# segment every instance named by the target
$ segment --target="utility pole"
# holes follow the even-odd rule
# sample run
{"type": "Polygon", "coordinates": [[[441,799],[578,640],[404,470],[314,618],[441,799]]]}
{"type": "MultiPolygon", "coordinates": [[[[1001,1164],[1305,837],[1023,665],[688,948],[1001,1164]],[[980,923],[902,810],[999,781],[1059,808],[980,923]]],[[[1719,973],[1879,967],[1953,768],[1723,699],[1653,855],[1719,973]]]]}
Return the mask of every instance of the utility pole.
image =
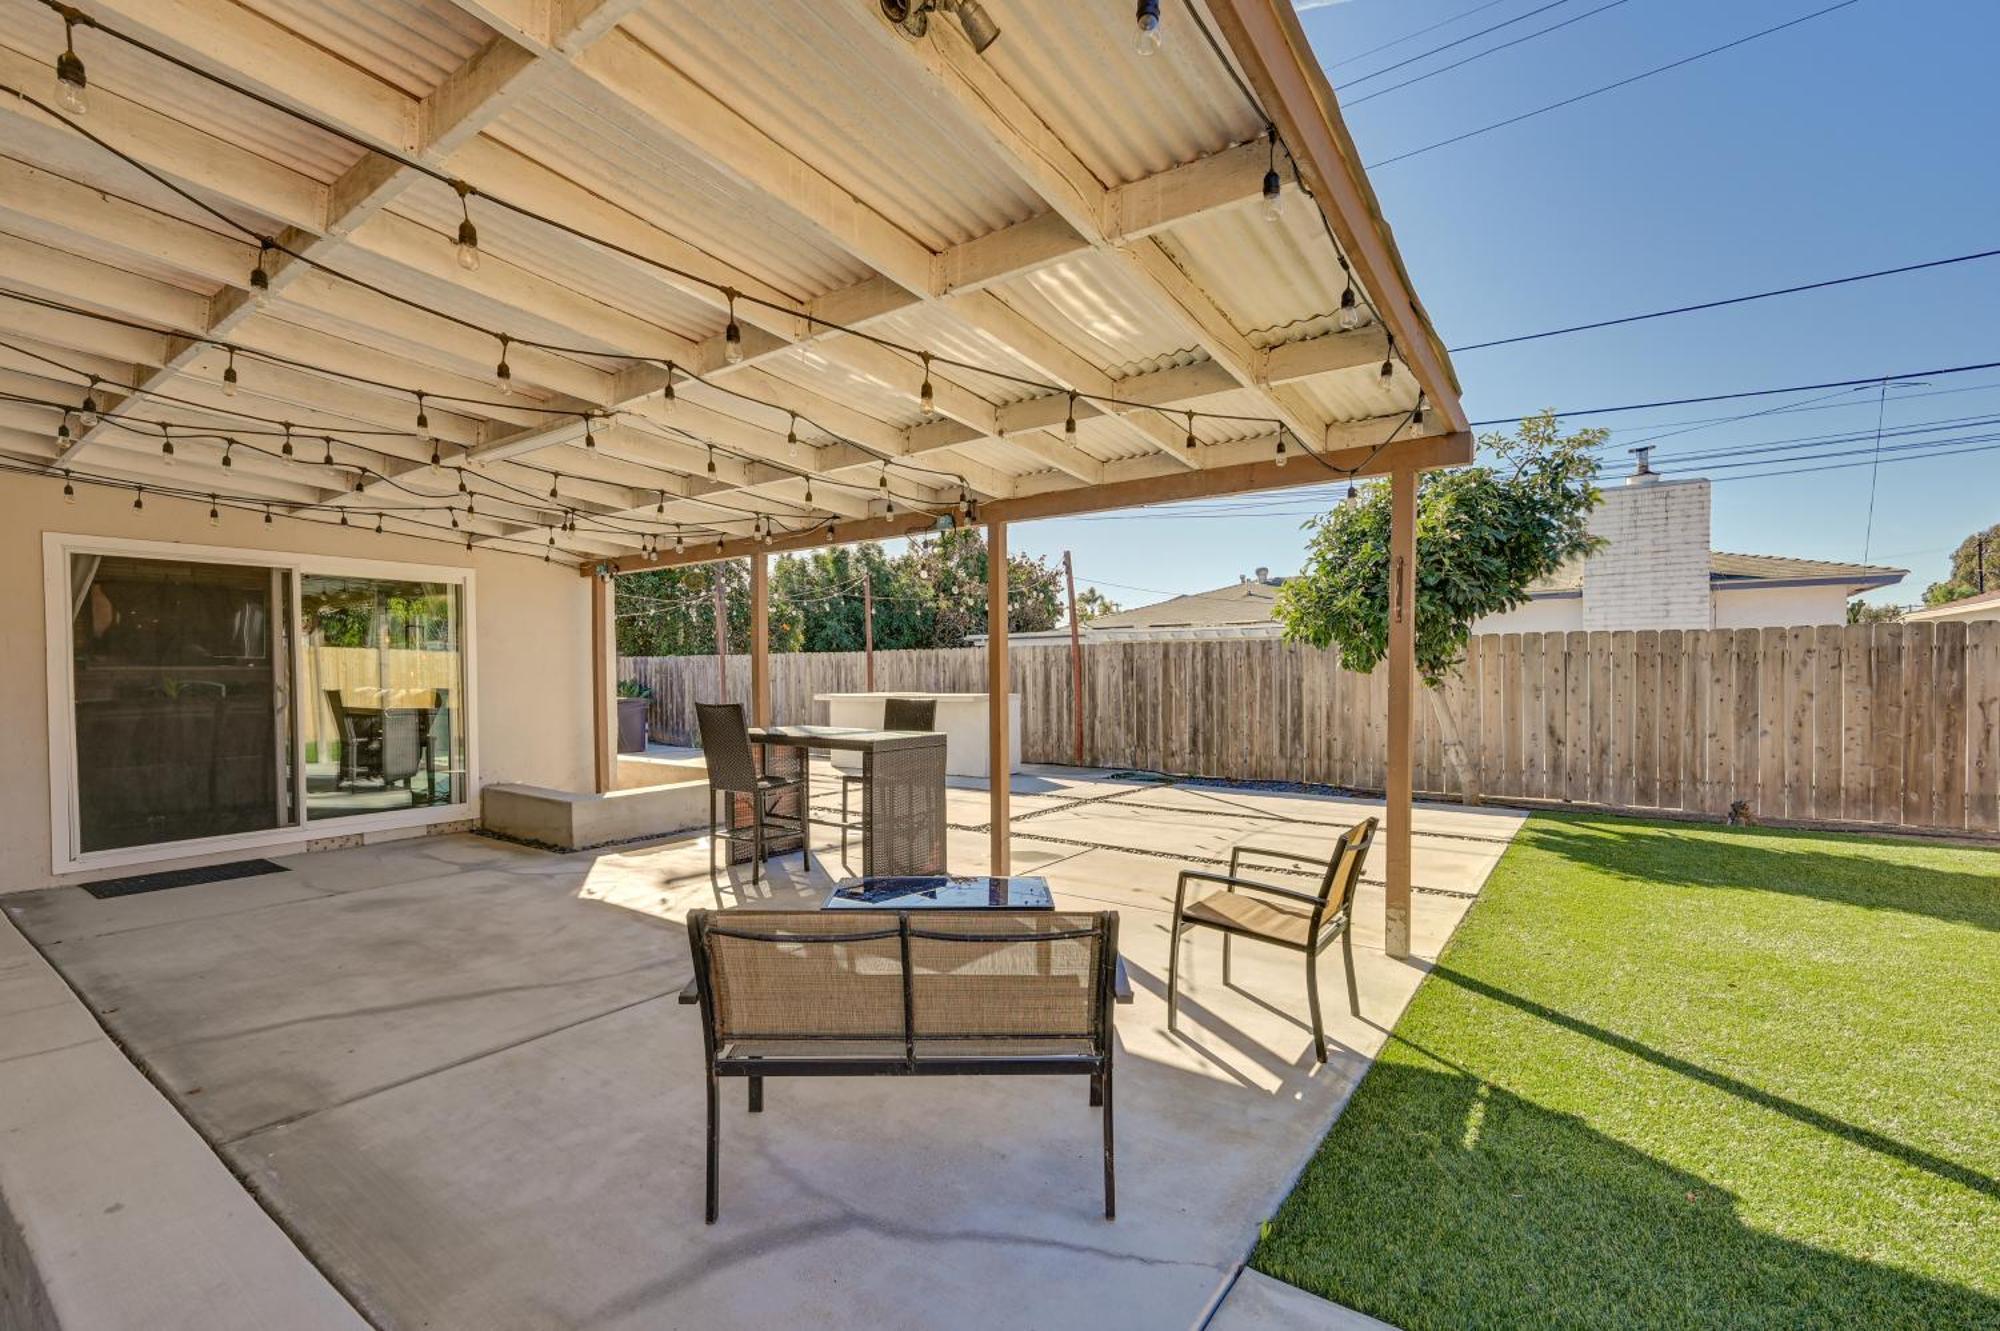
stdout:
{"type": "Polygon", "coordinates": [[[1975,583],[1977,592],[1983,594],[1986,590],[1986,538],[1983,532],[1976,535],[1975,583]]]}
{"type": "Polygon", "coordinates": [[[727,661],[728,631],[725,592],[721,573],[722,565],[718,563],[711,565],[711,574],[718,669],[718,701],[726,703],[728,699],[728,672],[727,661]]]}
{"type": "Polygon", "coordinates": [[[875,689],[874,645],[872,627],[873,614],[872,585],[867,568],[864,564],[862,586],[864,618],[865,691],[872,693],[875,689]]]}
{"type": "Polygon", "coordinates": [[[1063,564],[1067,593],[1071,648],[1073,704],[1073,759],[1075,766],[1084,766],[1084,675],[1080,644],[1080,632],[1071,553],[1066,549],[1063,554],[1063,564]]]}

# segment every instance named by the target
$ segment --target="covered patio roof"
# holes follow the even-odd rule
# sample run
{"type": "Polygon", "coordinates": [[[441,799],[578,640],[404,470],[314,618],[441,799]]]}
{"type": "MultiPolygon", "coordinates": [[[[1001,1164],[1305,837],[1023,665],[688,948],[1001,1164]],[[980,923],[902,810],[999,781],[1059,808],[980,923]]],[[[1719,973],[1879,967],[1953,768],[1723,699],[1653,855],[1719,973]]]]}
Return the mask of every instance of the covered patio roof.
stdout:
{"type": "MultiPolygon", "coordinates": [[[[290,519],[363,526],[572,562],[591,575],[748,554],[762,611],[766,552],[983,522],[999,554],[1011,521],[1382,473],[1398,481],[1390,731],[1407,736],[1416,471],[1470,460],[1472,446],[1448,358],[1415,296],[1289,0],[1169,0],[1154,54],[1136,50],[1133,10],[1121,4],[682,0],[89,0],[0,0],[0,279],[0,469],[290,519]]],[[[1390,910],[1407,878],[1407,742],[1391,751],[1390,910]]],[[[610,596],[597,584],[599,713],[610,717],[610,596]]],[[[1006,677],[1005,622],[990,642],[992,678],[1006,677]]],[[[996,838],[1007,826],[1004,782],[994,790],[996,838]]],[[[989,594],[1005,607],[1004,558],[989,594]]]]}

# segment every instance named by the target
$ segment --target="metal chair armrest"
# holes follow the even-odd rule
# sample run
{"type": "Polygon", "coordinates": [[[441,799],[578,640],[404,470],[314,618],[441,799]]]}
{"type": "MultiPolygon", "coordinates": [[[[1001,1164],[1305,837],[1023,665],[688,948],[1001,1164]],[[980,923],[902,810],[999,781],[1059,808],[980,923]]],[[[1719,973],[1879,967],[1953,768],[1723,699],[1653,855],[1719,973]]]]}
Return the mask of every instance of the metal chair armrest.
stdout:
{"type": "Polygon", "coordinates": [[[1180,911],[1187,881],[1211,882],[1230,888],[1240,888],[1262,892],[1308,905],[1318,905],[1320,900],[1317,895],[1277,885],[1231,875],[1199,870],[1183,870],[1180,875],[1176,901],[1176,915],[1180,911]]]}
{"type": "Polygon", "coordinates": [[[1247,855],[1279,859],[1312,866],[1324,872],[1328,866],[1328,857],[1281,849],[1250,846],[1236,846],[1231,849],[1230,872],[1234,876],[1239,870],[1239,860],[1247,855]]]}

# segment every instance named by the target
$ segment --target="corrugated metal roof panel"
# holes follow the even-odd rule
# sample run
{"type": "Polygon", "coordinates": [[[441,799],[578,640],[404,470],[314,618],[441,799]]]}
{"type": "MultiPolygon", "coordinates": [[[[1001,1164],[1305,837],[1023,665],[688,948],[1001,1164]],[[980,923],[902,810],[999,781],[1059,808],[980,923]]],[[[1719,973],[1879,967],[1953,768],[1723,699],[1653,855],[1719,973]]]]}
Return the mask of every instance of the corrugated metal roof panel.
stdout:
{"type": "Polygon", "coordinates": [[[888,26],[875,4],[749,5],[735,0],[679,0],[642,9],[624,24],[639,41],[933,252],[1031,216],[1042,206],[993,151],[979,142],[961,112],[924,85],[918,63],[898,47],[906,40],[888,26]]]}
{"type": "Polygon", "coordinates": [[[1200,356],[1191,343],[1181,343],[1160,300],[1148,292],[1114,257],[1091,251],[996,285],[991,289],[1015,311],[1041,326],[1070,349],[1117,378],[1200,356]]]}
{"type": "MultiPolygon", "coordinates": [[[[989,6],[1003,33],[985,57],[1104,184],[1124,183],[1250,139],[1264,131],[1265,118],[1251,106],[1179,4],[1166,5],[1162,50],[1147,58],[1135,53],[1133,7],[1127,3],[1078,3],[1074,0],[1010,0],[989,6]]],[[[1214,20],[1204,12],[1202,18],[1214,32],[1214,20]]]]}
{"type": "Polygon", "coordinates": [[[572,73],[543,84],[487,130],[487,134],[715,256],[802,299],[851,285],[872,271],[806,225],[773,210],[769,197],[698,160],[645,118],[608,104],[572,73]]]}
{"type": "MultiPolygon", "coordinates": [[[[1161,238],[1163,246],[1257,347],[1266,347],[1335,330],[1345,278],[1311,201],[1294,189],[1285,195],[1286,205],[1277,222],[1264,221],[1260,201],[1247,202],[1182,224],[1161,238]]],[[[1366,293],[1357,282],[1357,292],[1365,309],[1366,293]]]]}
{"type": "MultiPolygon", "coordinates": [[[[237,93],[103,35],[80,27],[75,34],[76,50],[85,61],[91,94],[116,94],[323,183],[329,182],[360,157],[362,150],[291,117],[263,108],[237,93]]],[[[33,0],[0,0],[0,41],[43,64],[63,49],[63,26],[59,18],[33,0]]],[[[45,101],[54,95],[48,87],[27,90],[45,101]]]]}
{"type": "Polygon", "coordinates": [[[237,0],[251,10],[262,13],[340,59],[417,99],[429,94],[494,36],[493,30],[464,9],[445,0],[237,0]]]}

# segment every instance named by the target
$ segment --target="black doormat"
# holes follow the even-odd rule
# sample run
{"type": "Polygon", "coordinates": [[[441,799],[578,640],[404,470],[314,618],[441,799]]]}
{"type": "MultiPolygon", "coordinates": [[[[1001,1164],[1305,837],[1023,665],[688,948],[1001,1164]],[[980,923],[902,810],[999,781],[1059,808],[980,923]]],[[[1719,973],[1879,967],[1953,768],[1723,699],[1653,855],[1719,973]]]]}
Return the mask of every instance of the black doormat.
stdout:
{"type": "Polygon", "coordinates": [[[162,871],[83,884],[84,890],[94,897],[104,899],[134,895],[190,885],[223,881],[289,871],[286,867],[269,860],[255,859],[193,868],[162,871]]]}

